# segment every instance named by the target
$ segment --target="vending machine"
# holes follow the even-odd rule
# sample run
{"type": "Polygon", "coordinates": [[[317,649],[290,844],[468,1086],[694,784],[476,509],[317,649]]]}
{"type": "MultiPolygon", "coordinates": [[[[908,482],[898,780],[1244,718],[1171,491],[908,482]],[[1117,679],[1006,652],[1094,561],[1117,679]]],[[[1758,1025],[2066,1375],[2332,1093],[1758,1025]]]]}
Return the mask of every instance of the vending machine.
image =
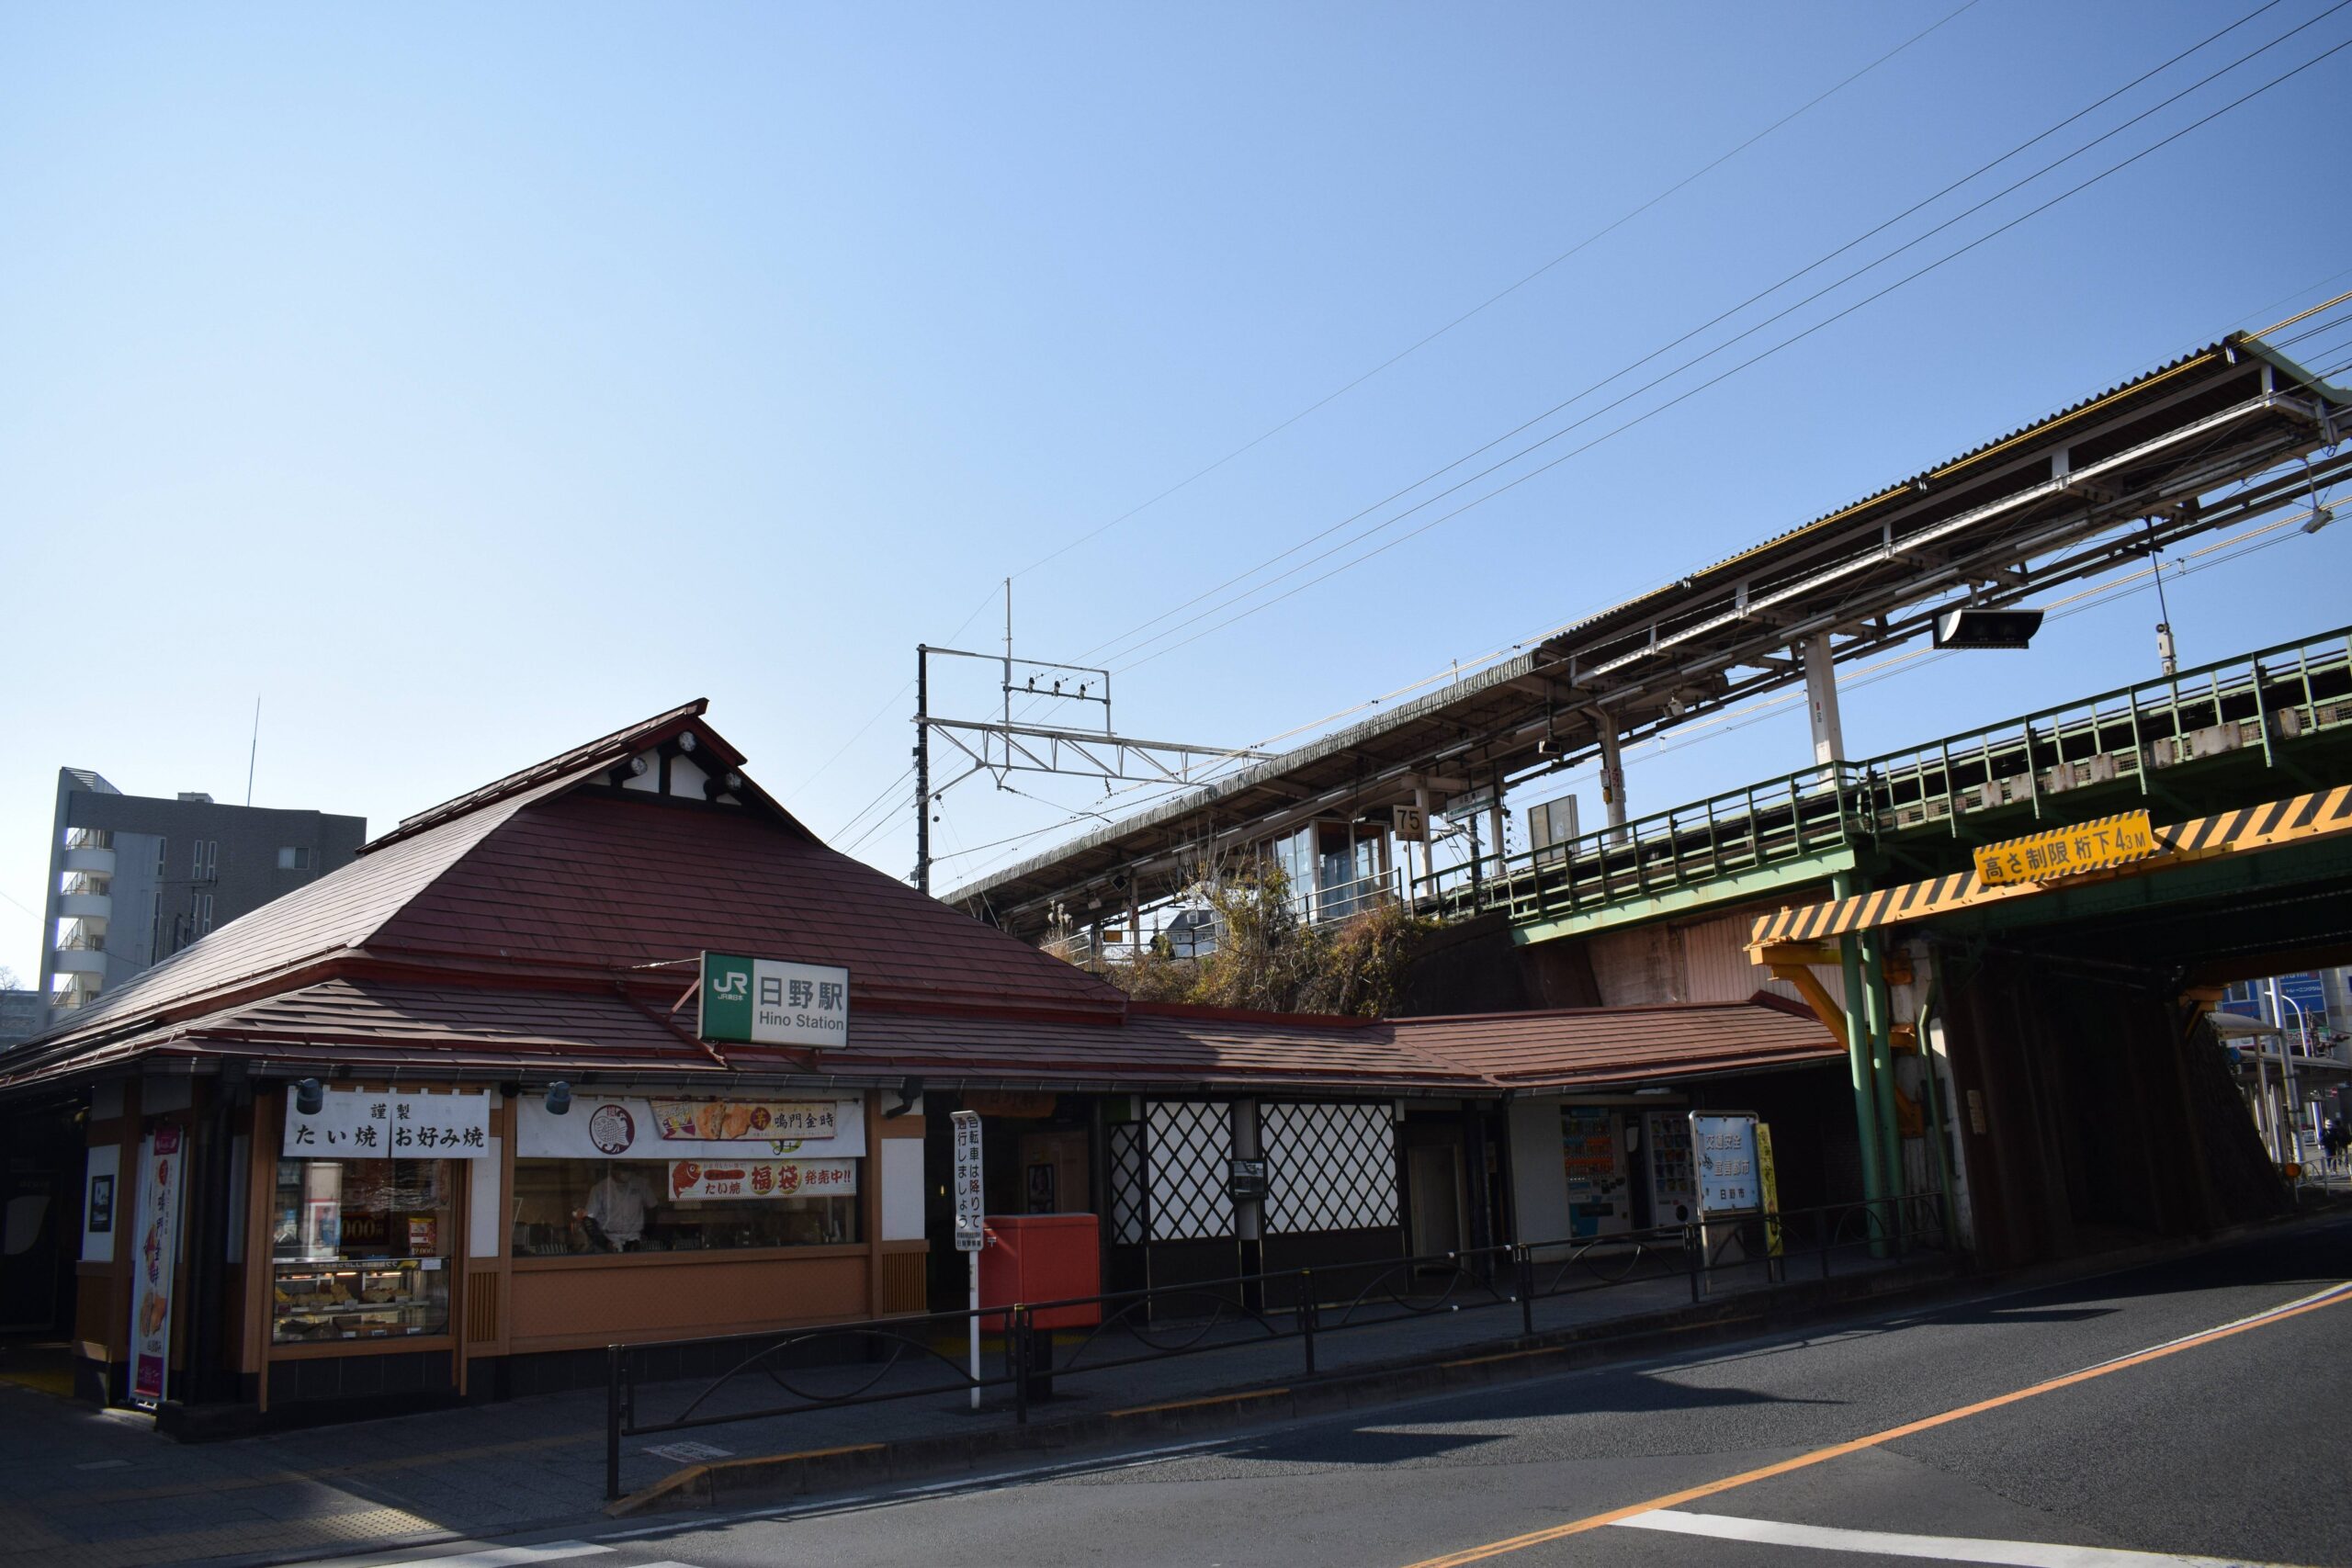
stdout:
{"type": "Polygon", "coordinates": [[[1645,1176],[1650,1225],[1666,1226],[1690,1220],[1696,1213],[1696,1187],[1689,1118],[1682,1111],[1658,1111],[1643,1112],[1642,1163],[1645,1176]]]}
{"type": "Polygon", "coordinates": [[[1619,1113],[1610,1108],[1566,1106],[1562,1109],[1565,1170],[1571,1237],[1583,1238],[1624,1234],[1632,1225],[1630,1186],[1619,1131],[1619,1113]]]}

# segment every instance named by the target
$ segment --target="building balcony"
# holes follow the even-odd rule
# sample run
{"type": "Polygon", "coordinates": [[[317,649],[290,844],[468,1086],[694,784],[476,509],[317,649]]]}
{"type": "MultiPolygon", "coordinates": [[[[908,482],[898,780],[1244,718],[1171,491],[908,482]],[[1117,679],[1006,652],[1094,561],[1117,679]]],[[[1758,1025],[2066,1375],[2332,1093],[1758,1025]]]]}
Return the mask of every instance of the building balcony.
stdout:
{"type": "Polygon", "coordinates": [[[104,976],[107,959],[103,949],[84,947],[61,947],[53,955],[53,970],[60,975],[104,976]]]}
{"type": "Polygon", "coordinates": [[[85,847],[68,847],[63,851],[62,870],[69,873],[112,875],[116,869],[116,851],[111,848],[85,847]]]}
{"type": "Polygon", "coordinates": [[[109,894],[86,892],[66,892],[58,899],[58,913],[61,918],[106,920],[111,917],[111,898],[109,894]]]}

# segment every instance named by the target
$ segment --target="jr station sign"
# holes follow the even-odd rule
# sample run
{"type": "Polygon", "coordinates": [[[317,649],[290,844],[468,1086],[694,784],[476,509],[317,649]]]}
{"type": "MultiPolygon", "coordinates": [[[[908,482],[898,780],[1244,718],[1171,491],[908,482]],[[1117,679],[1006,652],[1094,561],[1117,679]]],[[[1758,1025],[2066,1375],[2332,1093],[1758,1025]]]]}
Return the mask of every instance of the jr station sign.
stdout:
{"type": "Polygon", "coordinates": [[[697,1033],[712,1042],[837,1048],[846,1043],[849,1014],[849,969],[842,967],[705,952],[702,955],[697,1033]]]}

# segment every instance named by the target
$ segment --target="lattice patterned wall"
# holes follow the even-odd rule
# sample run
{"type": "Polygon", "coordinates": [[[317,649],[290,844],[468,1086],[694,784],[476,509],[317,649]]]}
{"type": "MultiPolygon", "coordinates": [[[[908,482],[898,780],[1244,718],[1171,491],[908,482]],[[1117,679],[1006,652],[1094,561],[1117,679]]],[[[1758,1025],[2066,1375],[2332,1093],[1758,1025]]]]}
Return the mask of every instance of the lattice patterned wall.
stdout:
{"type": "Polygon", "coordinates": [[[1395,1134],[1388,1105],[1263,1102],[1261,1106],[1261,1143],[1269,1166],[1269,1193],[1264,1206],[1269,1234],[1384,1227],[1398,1224],[1395,1134]]]}
{"type": "Polygon", "coordinates": [[[1230,1105],[1224,1101],[1153,1101],[1147,1108],[1149,1177],[1148,1233],[1153,1242],[1224,1238],[1235,1235],[1234,1207],[1226,1189],[1231,1151],[1230,1105]]]}
{"type": "Polygon", "coordinates": [[[1110,1235],[1114,1245],[1137,1245],[1147,1238],[1148,1208],[1146,1181],[1146,1139],[1144,1123],[1138,1122],[1113,1124],[1108,1130],[1110,1235]]]}

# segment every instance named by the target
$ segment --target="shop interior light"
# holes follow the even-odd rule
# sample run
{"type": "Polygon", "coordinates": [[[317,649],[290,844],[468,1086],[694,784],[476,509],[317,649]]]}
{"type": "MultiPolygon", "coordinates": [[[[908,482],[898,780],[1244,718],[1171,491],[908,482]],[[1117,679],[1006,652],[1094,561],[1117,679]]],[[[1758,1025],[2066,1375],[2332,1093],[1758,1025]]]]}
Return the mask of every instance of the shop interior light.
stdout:
{"type": "Polygon", "coordinates": [[[318,1078],[307,1077],[296,1082],[296,1108],[299,1113],[305,1115],[316,1115],[322,1111],[323,1102],[322,1086],[318,1078]]]}
{"type": "Polygon", "coordinates": [[[545,1096],[545,1108],[548,1114],[560,1115],[568,1113],[571,1103],[571,1089],[567,1080],[555,1080],[548,1085],[545,1096]]]}

